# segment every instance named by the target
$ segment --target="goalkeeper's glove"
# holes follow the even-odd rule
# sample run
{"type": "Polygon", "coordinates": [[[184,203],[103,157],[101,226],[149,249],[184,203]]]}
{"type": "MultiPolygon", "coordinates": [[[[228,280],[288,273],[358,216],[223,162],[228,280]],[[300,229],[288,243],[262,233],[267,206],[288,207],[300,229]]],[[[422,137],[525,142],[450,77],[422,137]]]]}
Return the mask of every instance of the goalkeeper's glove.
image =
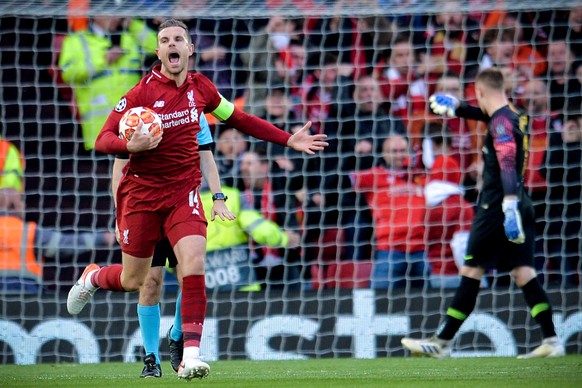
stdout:
{"type": "Polygon", "coordinates": [[[435,94],[429,97],[430,107],[433,112],[438,115],[446,115],[451,118],[456,117],[456,110],[460,103],[458,99],[452,95],[444,94],[435,94]]]}
{"type": "Polygon", "coordinates": [[[518,207],[519,201],[516,199],[504,199],[502,205],[504,216],[504,225],[505,233],[509,241],[517,244],[521,244],[525,242],[525,235],[523,229],[521,217],[518,207]]]}

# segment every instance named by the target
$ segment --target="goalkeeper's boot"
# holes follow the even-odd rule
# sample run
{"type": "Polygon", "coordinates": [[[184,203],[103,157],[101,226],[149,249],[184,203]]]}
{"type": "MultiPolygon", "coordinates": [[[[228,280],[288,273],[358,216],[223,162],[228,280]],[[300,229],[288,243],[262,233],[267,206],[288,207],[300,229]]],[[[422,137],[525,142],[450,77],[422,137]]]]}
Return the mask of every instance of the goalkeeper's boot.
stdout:
{"type": "Polygon", "coordinates": [[[184,342],[182,337],[177,341],[173,340],[170,334],[173,326],[168,330],[167,337],[168,341],[171,365],[175,372],[178,372],[182,360],[183,354],[183,350],[184,342]]]}
{"type": "Polygon", "coordinates": [[[422,339],[402,338],[401,343],[407,349],[414,355],[424,355],[436,358],[446,358],[450,357],[451,350],[450,347],[451,341],[439,339],[435,336],[427,339],[422,339]]]}
{"type": "Polygon", "coordinates": [[[541,345],[536,348],[532,351],[528,353],[517,357],[519,359],[543,358],[558,357],[565,356],[565,349],[563,345],[557,336],[553,336],[555,337],[550,337],[543,340],[541,345]]]}
{"type": "Polygon", "coordinates": [[[158,364],[155,356],[153,353],[148,355],[144,359],[144,367],[140,376],[142,378],[158,378],[162,377],[162,372],[160,364],[158,364]]]}
{"type": "Polygon", "coordinates": [[[90,282],[90,279],[87,279],[88,274],[95,270],[99,270],[99,266],[95,264],[90,264],[85,269],[79,280],[75,283],[69,292],[67,300],[67,310],[71,315],[75,315],[81,312],[85,305],[87,304],[98,288],[96,287],[87,286],[87,282],[90,282]]]}
{"type": "Polygon", "coordinates": [[[210,369],[209,365],[198,358],[183,360],[180,365],[178,371],[178,377],[182,379],[190,380],[194,378],[202,379],[208,376],[210,369]]]}

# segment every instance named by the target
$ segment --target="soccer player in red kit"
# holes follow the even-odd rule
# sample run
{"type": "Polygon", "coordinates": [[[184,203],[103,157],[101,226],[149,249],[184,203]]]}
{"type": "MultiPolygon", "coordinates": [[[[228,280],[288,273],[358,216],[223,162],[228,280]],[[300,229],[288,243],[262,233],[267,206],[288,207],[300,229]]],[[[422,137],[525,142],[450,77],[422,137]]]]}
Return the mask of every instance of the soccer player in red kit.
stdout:
{"type": "MultiPolygon", "coordinates": [[[[95,150],[111,154],[131,154],[117,192],[117,220],[123,265],[111,265],[99,268],[96,264],[90,264],[68,294],[67,307],[70,314],[78,314],[88,302],[97,289],[126,292],[137,291],[143,283],[150,267],[155,244],[166,235],[172,245],[182,270],[183,278],[181,306],[184,338],[183,360],[178,371],[179,377],[187,379],[207,377],[210,365],[200,360],[200,343],[207,302],[204,274],[204,264],[206,245],[206,220],[198,192],[201,180],[200,159],[196,135],[200,131],[199,118],[204,112],[249,135],[313,155],[327,146],[324,134],[308,135],[309,122],[295,134],[291,135],[256,117],[245,113],[221,96],[212,82],[202,75],[188,71],[188,61],[194,50],[188,29],[184,23],[171,19],[161,24],[158,31],[157,57],[163,62],[157,66],[123,97],[108,118],[96,141],[95,150]],[[157,112],[162,119],[164,128],[163,137],[135,133],[130,142],[118,138],[118,123],[126,109],[145,105],[157,112]]],[[[226,197],[220,193],[215,193],[213,200],[225,201],[226,197]]]]}

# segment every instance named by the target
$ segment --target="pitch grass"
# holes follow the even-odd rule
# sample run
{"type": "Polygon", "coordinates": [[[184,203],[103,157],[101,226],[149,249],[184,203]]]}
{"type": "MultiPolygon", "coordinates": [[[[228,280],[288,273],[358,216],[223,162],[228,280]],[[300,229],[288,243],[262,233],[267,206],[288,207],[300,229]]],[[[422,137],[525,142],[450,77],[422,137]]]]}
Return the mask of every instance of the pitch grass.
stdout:
{"type": "MultiPolygon", "coordinates": [[[[534,360],[519,360],[512,358],[471,358],[438,360],[427,358],[388,358],[367,360],[355,359],[314,359],[302,361],[223,361],[211,363],[211,374],[206,380],[192,380],[189,386],[220,387],[334,387],[447,387],[545,387],[582,387],[582,355],[573,355],[561,358],[534,360]]],[[[161,379],[142,379],[138,377],[144,364],[138,363],[67,364],[44,364],[24,366],[0,365],[0,387],[99,387],[124,388],[158,386],[173,386],[189,383],[179,380],[167,361],[162,366],[165,373],[161,379]]]]}

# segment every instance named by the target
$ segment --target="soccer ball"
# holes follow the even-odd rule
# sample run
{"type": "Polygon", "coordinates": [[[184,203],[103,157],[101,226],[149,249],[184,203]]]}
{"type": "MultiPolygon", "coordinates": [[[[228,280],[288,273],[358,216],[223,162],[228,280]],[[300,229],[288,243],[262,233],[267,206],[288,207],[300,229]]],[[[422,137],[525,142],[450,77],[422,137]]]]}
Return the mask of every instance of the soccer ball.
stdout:
{"type": "Polygon", "coordinates": [[[143,134],[151,133],[155,136],[160,136],[163,132],[162,120],[158,114],[149,108],[145,107],[135,107],[128,110],[122,117],[119,123],[119,137],[128,141],[131,139],[135,131],[138,130],[143,134]]]}

